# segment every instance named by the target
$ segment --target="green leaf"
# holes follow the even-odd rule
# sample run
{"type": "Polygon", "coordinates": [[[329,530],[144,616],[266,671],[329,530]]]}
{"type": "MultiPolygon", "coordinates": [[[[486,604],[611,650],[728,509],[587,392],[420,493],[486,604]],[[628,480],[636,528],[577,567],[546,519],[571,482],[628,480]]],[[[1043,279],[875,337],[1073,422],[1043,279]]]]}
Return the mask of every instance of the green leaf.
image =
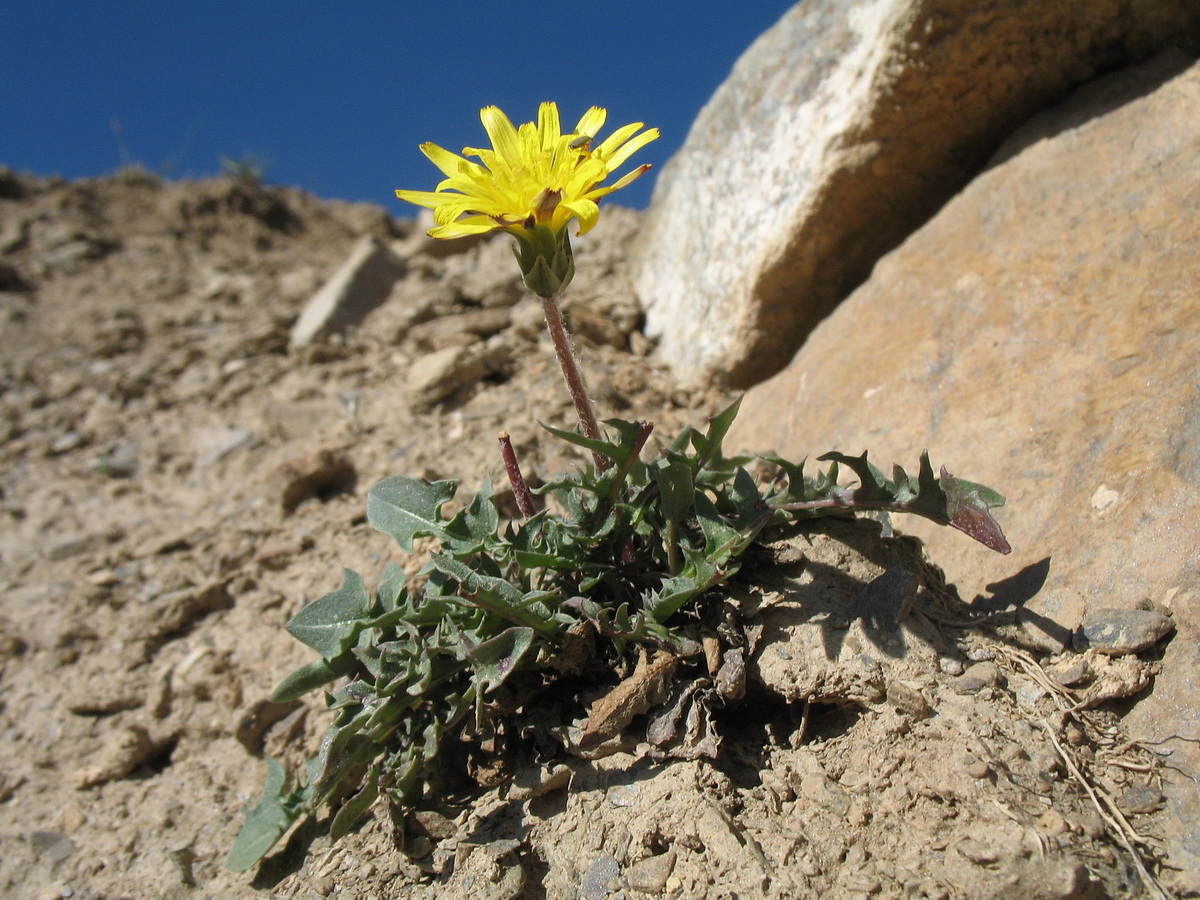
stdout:
{"type": "Polygon", "coordinates": [[[297,699],[305,694],[353,671],[353,660],[347,656],[340,656],[332,662],[322,658],[295,670],[283,679],[271,695],[271,699],[276,702],[286,702],[297,699]]]}
{"type": "Polygon", "coordinates": [[[737,515],[736,527],[744,533],[751,531],[757,532],[770,512],[763,502],[755,480],[746,469],[739,466],[736,470],[734,481],[728,492],[728,496],[737,515]]]}
{"type": "Polygon", "coordinates": [[[742,537],[742,533],[725,522],[711,499],[704,492],[696,491],[694,497],[696,511],[700,526],[705,538],[705,554],[712,559],[723,550],[737,544],[742,537]]]}
{"type": "Polygon", "coordinates": [[[445,537],[445,524],[440,517],[440,507],[454,497],[458,482],[451,480],[432,482],[400,476],[393,476],[380,482],[367,493],[367,515],[369,523],[377,530],[392,537],[405,551],[413,552],[413,539],[420,536],[445,537]]]}
{"type": "Polygon", "coordinates": [[[310,785],[311,797],[310,802],[314,809],[327,801],[340,785],[343,778],[357,765],[367,762],[377,754],[376,744],[363,732],[374,710],[365,707],[355,710],[345,709],[341,711],[323,740],[310,785]]]}
{"type": "Polygon", "coordinates": [[[882,472],[866,459],[869,454],[865,450],[859,458],[836,452],[827,453],[817,458],[821,461],[834,461],[846,465],[859,477],[860,486],[854,490],[852,495],[854,500],[870,502],[893,500],[894,492],[882,472]]]}
{"type": "Polygon", "coordinates": [[[551,434],[566,442],[605,456],[610,457],[618,451],[618,447],[610,442],[598,439],[591,439],[577,432],[559,429],[539,421],[540,426],[551,434]]]}
{"type": "Polygon", "coordinates": [[[299,815],[299,810],[287,805],[286,774],[281,764],[275,760],[267,759],[267,775],[261,800],[254,808],[248,810],[241,830],[226,860],[226,868],[234,872],[246,871],[264,857],[279,840],[299,815]]]}
{"type": "Polygon", "coordinates": [[[369,772],[360,791],[342,805],[334,817],[330,827],[330,841],[340,840],[362,817],[374,805],[380,794],[379,785],[380,767],[377,763],[369,772]]]}
{"type": "Polygon", "coordinates": [[[558,626],[551,611],[542,600],[553,595],[543,591],[533,591],[527,594],[504,578],[484,574],[476,571],[466,564],[443,554],[432,554],[431,565],[438,571],[448,575],[458,583],[464,600],[478,607],[494,613],[516,624],[532,627],[538,631],[548,633],[558,630],[558,626]]]}
{"type": "Polygon", "coordinates": [[[396,562],[390,562],[381,578],[376,594],[384,614],[402,607],[403,601],[407,599],[405,590],[406,582],[406,576],[404,571],[396,562]]]}
{"type": "Polygon", "coordinates": [[[786,487],[771,497],[775,504],[786,502],[804,502],[812,499],[808,481],[804,475],[804,469],[807,461],[807,457],[797,463],[778,457],[772,456],[762,458],[767,462],[779,467],[786,479],[786,487]]]}
{"type": "Polygon", "coordinates": [[[687,463],[678,459],[667,461],[661,461],[653,467],[653,478],[659,489],[660,507],[663,517],[668,524],[679,524],[687,518],[692,511],[695,494],[692,471],[687,463]]]}
{"type": "Polygon", "coordinates": [[[318,652],[327,660],[333,660],[352,646],[359,632],[371,613],[371,599],[366,590],[361,576],[346,568],[343,587],[320,598],[302,609],[286,626],[287,631],[300,641],[318,652]]]}
{"type": "Polygon", "coordinates": [[[466,633],[461,633],[459,637],[463,655],[469,662],[481,683],[483,692],[489,692],[503,683],[516,668],[533,643],[535,631],[531,628],[514,626],[487,640],[475,644],[466,633]]]}
{"type": "Polygon", "coordinates": [[[465,558],[480,551],[488,541],[496,536],[499,524],[499,515],[494,502],[494,490],[489,476],[470,505],[458,513],[444,526],[445,544],[459,558],[465,558]]]}
{"type": "Polygon", "coordinates": [[[720,453],[722,444],[740,409],[742,398],[738,399],[710,419],[708,429],[705,435],[701,436],[697,433],[692,433],[692,443],[696,450],[696,470],[701,469],[720,453]]]}

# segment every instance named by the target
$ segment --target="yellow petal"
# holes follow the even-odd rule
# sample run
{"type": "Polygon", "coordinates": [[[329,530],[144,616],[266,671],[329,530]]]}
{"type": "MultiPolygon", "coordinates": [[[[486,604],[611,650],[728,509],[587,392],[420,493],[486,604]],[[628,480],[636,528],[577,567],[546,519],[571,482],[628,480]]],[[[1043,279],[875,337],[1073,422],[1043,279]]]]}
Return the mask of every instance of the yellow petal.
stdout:
{"type": "Polygon", "coordinates": [[[606,119],[607,114],[605,109],[599,107],[593,106],[583,115],[575,126],[574,133],[578,135],[585,134],[594,137],[603,126],[606,119]]]}
{"type": "Polygon", "coordinates": [[[600,214],[599,205],[590,199],[579,199],[559,204],[559,211],[566,210],[572,215],[566,218],[574,217],[578,219],[580,227],[578,234],[586,234],[597,222],[600,214]]]}
{"type": "Polygon", "coordinates": [[[480,115],[482,123],[491,141],[496,152],[511,165],[519,164],[519,148],[516,129],[508,118],[498,107],[490,106],[482,109],[480,115]]]}
{"type": "Polygon", "coordinates": [[[627,186],[653,167],[649,164],[643,164],[625,175],[612,185],[607,186],[588,192],[587,196],[594,198],[601,197],[627,186]]]}
{"type": "Polygon", "coordinates": [[[439,239],[446,239],[484,233],[496,229],[498,225],[487,217],[480,216],[466,219],[433,228],[428,232],[430,236],[439,239]]]}
{"type": "Polygon", "coordinates": [[[618,168],[635,152],[659,137],[660,133],[657,128],[653,128],[633,138],[618,149],[609,157],[605,159],[610,172],[618,168]]]}
{"type": "Polygon", "coordinates": [[[434,192],[419,191],[407,190],[396,190],[395,193],[399,199],[424,207],[432,209],[437,207],[444,199],[444,195],[434,192]]]}
{"type": "Polygon", "coordinates": [[[539,110],[538,131],[540,138],[540,148],[543,153],[552,151],[558,143],[561,136],[559,114],[557,106],[554,102],[547,101],[540,104],[539,110]]]}
{"type": "Polygon", "coordinates": [[[425,143],[419,146],[421,150],[445,175],[452,176],[457,174],[465,167],[479,169],[477,165],[433,143],[425,143]]]}

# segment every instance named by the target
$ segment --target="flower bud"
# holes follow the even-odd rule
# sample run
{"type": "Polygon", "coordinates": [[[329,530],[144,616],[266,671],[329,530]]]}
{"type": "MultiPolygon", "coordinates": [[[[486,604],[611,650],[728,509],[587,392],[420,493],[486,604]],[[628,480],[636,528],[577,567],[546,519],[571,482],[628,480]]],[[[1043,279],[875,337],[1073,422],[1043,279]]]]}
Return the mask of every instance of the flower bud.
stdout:
{"type": "Polygon", "coordinates": [[[510,229],[518,241],[514,249],[526,287],[542,298],[558,298],[574,276],[574,263],[568,228],[564,227],[556,233],[545,225],[527,222],[522,229],[510,229]]]}

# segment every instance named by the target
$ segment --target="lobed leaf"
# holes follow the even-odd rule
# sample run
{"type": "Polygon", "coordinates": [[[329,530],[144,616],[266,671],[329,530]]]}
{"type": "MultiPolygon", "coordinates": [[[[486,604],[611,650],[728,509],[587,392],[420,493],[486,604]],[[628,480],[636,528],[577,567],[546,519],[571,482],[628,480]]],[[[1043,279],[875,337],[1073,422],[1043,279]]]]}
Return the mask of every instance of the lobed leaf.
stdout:
{"type": "Polygon", "coordinates": [[[444,527],[444,543],[458,558],[465,558],[481,550],[496,535],[499,525],[499,515],[494,502],[494,489],[489,476],[468,507],[456,514],[444,527]]]}
{"type": "Polygon", "coordinates": [[[470,664],[480,682],[484,693],[490,692],[503,683],[514,670],[533,644],[535,633],[531,627],[512,627],[489,639],[476,643],[464,632],[459,637],[462,655],[470,664]]]}
{"type": "Polygon", "coordinates": [[[400,476],[393,476],[383,480],[367,493],[367,517],[370,524],[377,530],[392,537],[405,551],[412,552],[414,538],[422,536],[445,538],[445,526],[440,515],[440,508],[455,495],[458,482],[451,480],[432,482],[400,476]]]}

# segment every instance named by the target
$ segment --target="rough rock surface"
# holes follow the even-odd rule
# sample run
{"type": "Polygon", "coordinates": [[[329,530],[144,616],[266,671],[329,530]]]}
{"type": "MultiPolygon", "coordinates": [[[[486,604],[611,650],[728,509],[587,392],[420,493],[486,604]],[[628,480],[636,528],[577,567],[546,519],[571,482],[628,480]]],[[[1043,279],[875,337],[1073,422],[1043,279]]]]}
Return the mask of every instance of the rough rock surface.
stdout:
{"type": "Polygon", "coordinates": [[[1067,3],[955,0],[821,0],[798,4],[747,50],[694,124],[685,145],[661,172],[636,260],[635,285],[647,311],[647,334],[661,338],[660,354],[679,378],[693,383],[716,379],[744,388],[780,370],[819,321],[870,273],[872,265],[962,187],[1020,122],[1096,74],[1145,59],[1156,50],[1180,41],[1200,53],[1200,6],[1186,0],[1084,0],[1067,3]]]}
{"type": "MultiPolygon", "coordinates": [[[[877,465],[912,464],[921,448],[960,476],[985,483],[1009,497],[998,515],[1015,549],[1011,556],[982,555],[949,534],[906,522],[897,526],[926,536],[933,555],[965,597],[990,610],[1018,607],[1027,642],[1044,650],[1062,647],[1090,608],[1153,605],[1171,613],[1177,633],[1167,646],[1158,683],[1129,717],[1140,738],[1158,742],[1184,772],[1200,771],[1200,750],[1177,737],[1200,735],[1196,674],[1200,669],[1200,318],[1200,69],[1176,56],[1096,82],[1056,111],[1037,117],[1004,148],[995,165],[877,267],[871,279],[818,328],[787,370],[750,392],[731,438],[734,448],[771,449],[794,458],[835,448],[855,454],[868,447],[877,465]]],[[[1184,867],[1200,864],[1200,792],[1186,775],[1167,777],[1168,810],[1179,818],[1172,851],[1184,867]]]]}

